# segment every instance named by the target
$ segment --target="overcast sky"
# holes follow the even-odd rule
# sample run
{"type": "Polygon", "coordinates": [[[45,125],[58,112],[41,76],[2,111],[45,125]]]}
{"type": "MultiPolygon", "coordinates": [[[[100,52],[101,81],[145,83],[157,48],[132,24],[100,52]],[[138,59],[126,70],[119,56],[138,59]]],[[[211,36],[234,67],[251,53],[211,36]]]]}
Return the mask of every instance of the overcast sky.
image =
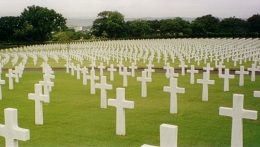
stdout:
{"type": "Polygon", "coordinates": [[[0,0],[0,16],[15,16],[20,15],[23,10],[28,6],[35,5],[44,7],[48,7],[49,9],[53,9],[57,12],[68,18],[73,17],[95,18],[99,12],[101,12],[105,10],[118,11],[123,14],[127,18],[154,17],[199,17],[204,15],[211,14],[216,17],[225,18],[234,16],[238,18],[246,18],[250,17],[254,14],[260,14],[260,0],[0,0]]]}

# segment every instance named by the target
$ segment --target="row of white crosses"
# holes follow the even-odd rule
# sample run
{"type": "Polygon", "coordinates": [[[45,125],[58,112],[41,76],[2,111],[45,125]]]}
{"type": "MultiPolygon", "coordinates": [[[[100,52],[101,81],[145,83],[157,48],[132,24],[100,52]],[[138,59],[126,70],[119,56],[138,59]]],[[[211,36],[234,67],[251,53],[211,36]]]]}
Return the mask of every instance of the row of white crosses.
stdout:
{"type": "Polygon", "coordinates": [[[55,78],[54,73],[54,72],[50,66],[46,63],[44,63],[42,64],[43,74],[43,81],[39,81],[39,84],[36,84],[34,85],[35,93],[30,93],[28,94],[28,98],[35,101],[35,124],[38,125],[43,125],[43,103],[50,103],[50,93],[54,84],[54,83],[50,80],[55,78]],[[44,93],[43,94],[42,89],[44,89],[44,93]]]}

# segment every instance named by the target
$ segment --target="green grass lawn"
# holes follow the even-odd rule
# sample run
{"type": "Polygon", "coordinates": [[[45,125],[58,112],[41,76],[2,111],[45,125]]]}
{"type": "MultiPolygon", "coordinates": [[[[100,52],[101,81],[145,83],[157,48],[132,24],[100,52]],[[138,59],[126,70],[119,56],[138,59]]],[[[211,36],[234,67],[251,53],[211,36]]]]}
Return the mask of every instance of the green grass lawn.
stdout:
{"type": "MultiPolygon", "coordinates": [[[[95,95],[90,95],[90,87],[89,80],[87,86],[82,85],[82,80],[76,80],[76,73],[74,77],[62,71],[55,71],[56,78],[54,79],[55,85],[50,95],[50,104],[43,104],[44,118],[44,126],[36,126],[34,123],[34,101],[28,99],[28,93],[34,93],[34,85],[43,79],[41,71],[30,72],[26,71],[19,83],[15,83],[12,91],[8,90],[8,81],[3,72],[2,79],[6,80],[6,84],[2,86],[3,95],[3,99],[0,103],[0,124],[4,124],[4,109],[9,107],[18,109],[18,124],[19,126],[30,130],[30,140],[25,142],[19,140],[19,146],[28,146],[32,147],[39,146],[60,146],[64,147],[79,146],[102,146],[117,147],[122,146],[137,147],[143,144],[159,145],[159,126],[163,123],[178,125],[178,146],[230,146],[231,140],[231,128],[232,118],[218,115],[220,106],[228,107],[232,107],[232,98],[233,94],[244,94],[244,109],[260,111],[260,99],[253,97],[253,90],[260,90],[260,78],[258,75],[255,82],[250,82],[250,76],[245,76],[245,87],[238,87],[238,76],[236,75],[235,79],[230,80],[230,92],[223,92],[223,79],[219,79],[216,74],[211,74],[211,79],[215,80],[215,85],[209,85],[209,102],[202,102],[202,84],[196,84],[193,85],[189,84],[189,75],[181,76],[178,79],[178,86],[185,88],[185,94],[178,94],[178,114],[170,114],[170,94],[163,91],[163,86],[169,86],[169,79],[166,79],[164,73],[153,73],[153,83],[147,83],[148,90],[148,98],[141,98],[141,83],[136,81],[137,77],[141,76],[141,72],[136,73],[135,78],[128,77],[128,86],[126,89],[126,99],[135,102],[135,108],[126,110],[126,136],[117,136],[115,132],[116,126],[115,122],[116,114],[116,108],[110,106],[106,109],[100,109],[100,91],[98,88],[95,95]]],[[[259,113],[258,120],[243,120],[244,136],[244,146],[260,146],[260,132],[259,113]]],[[[122,87],[123,84],[122,77],[116,73],[114,82],[108,81],[106,82],[113,85],[113,90],[107,91],[109,98],[115,98],[115,92],[117,87],[122,87]]],[[[4,138],[0,136],[0,146],[4,146],[4,138]]],[[[196,74],[195,79],[202,78],[202,74],[196,74]]],[[[50,63],[55,67],[56,63],[50,63]]],[[[109,73],[105,72],[108,77],[109,73]]],[[[96,75],[100,75],[97,71],[96,75]]]]}

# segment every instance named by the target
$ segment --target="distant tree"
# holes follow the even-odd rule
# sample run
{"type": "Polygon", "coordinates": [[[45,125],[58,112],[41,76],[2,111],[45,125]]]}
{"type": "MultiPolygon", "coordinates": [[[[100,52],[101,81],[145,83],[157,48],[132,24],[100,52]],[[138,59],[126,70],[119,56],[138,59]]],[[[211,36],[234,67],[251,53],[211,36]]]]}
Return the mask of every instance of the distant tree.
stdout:
{"type": "Polygon", "coordinates": [[[220,32],[225,34],[229,34],[232,35],[227,37],[244,37],[248,32],[248,23],[244,20],[238,18],[232,17],[228,18],[226,18],[221,21],[220,24],[220,32]]]}
{"type": "Polygon", "coordinates": [[[147,20],[147,22],[151,29],[150,34],[151,35],[156,35],[156,36],[160,35],[160,28],[161,24],[159,20],[147,20]]]}
{"type": "Polygon", "coordinates": [[[125,25],[124,16],[120,13],[116,11],[103,11],[98,14],[98,18],[93,22],[92,31],[93,34],[98,37],[106,36],[110,38],[116,38],[121,37],[124,35],[125,31],[125,25]]]}
{"type": "Polygon", "coordinates": [[[23,30],[19,30],[16,32],[25,33],[31,33],[26,35],[31,36],[30,38],[23,38],[29,41],[42,42],[46,41],[50,39],[53,32],[58,32],[63,30],[66,29],[66,20],[61,14],[57,13],[53,10],[50,10],[47,8],[36,6],[32,5],[34,6],[30,6],[25,9],[24,10],[21,15],[21,19],[23,20],[24,24],[23,30]],[[28,28],[30,28],[29,30],[28,32],[28,28]]]}
{"type": "Polygon", "coordinates": [[[211,34],[218,33],[218,29],[220,20],[217,18],[211,15],[206,15],[204,16],[196,18],[191,24],[192,30],[192,31],[194,34],[198,34],[198,35],[200,34],[205,37],[207,37],[208,34],[211,34]]]}
{"type": "Polygon", "coordinates": [[[247,19],[247,21],[249,25],[249,32],[254,33],[256,33],[259,37],[260,33],[260,15],[258,14],[256,14],[251,17],[247,19]]]}
{"type": "Polygon", "coordinates": [[[17,17],[10,16],[6,17],[1,17],[0,20],[0,41],[10,42],[14,41],[15,37],[14,39],[15,30],[21,28],[21,22],[22,24],[20,17],[17,17]]]}
{"type": "Polygon", "coordinates": [[[131,36],[136,37],[143,37],[150,33],[151,29],[147,21],[145,20],[137,19],[139,20],[130,21],[128,25],[128,29],[131,36]]]}
{"type": "Polygon", "coordinates": [[[171,35],[178,36],[183,36],[183,34],[189,35],[191,32],[190,24],[189,22],[184,20],[181,18],[178,17],[174,19],[170,19],[162,20],[161,23],[160,29],[163,35],[167,35],[165,34],[170,33],[171,35]]]}

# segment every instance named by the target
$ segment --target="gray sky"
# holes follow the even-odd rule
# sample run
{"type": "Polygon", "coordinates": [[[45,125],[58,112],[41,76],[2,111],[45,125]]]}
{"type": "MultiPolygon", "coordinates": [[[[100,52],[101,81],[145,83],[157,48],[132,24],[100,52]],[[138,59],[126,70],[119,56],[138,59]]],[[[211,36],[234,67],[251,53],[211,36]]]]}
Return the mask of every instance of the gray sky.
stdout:
{"type": "Polygon", "coordinates": [[[0,0],[0,16],[15,16],[20,15],[23,10],[28,6],[35,5],[44,7],[48,7],[49,9],[53,9],[57,12],[62,14],[65,17],[80,17],[89,18],[87,17],[95,18],[99,12],[106,10],[110,10],[112,11],[116,10],[123,14],[126,18],[147,17],[199,17],[204,15],[211,14],[216,17],[226,18],[229,17],[246,18],[250,17],[254,14],[260,14],[260,0],[0,0]]]}

